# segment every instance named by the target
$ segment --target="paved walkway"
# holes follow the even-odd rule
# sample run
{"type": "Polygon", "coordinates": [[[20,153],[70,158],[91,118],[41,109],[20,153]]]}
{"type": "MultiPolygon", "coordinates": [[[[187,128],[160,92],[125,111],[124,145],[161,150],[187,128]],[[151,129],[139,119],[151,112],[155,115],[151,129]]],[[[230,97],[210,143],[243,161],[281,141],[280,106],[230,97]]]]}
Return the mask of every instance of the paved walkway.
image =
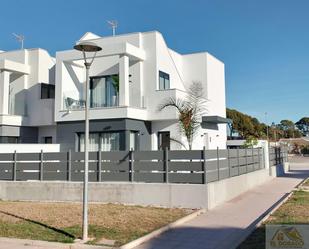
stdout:
{"type": "Polygon", "coordinates": [[[196,218],[149,241],[135,248],[136,249],[227,249],[231,249],[236,248],[239,242],[249,234],[257,223],[264,215],[268,211],[281,200],[297,185],[304,179],[309,176],[309,159],[298,159],[292,160],[291,169],[291,173],[285,177],[276,178],[241,195],[196,218]]]}

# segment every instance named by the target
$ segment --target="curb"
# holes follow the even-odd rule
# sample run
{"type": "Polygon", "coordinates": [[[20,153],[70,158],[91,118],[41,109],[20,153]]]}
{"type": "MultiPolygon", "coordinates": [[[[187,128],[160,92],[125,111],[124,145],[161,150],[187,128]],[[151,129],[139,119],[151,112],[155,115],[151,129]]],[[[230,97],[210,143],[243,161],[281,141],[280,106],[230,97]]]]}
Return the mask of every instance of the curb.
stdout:
{"type": "Polygon", "coordinates": [[[144,236],[130,242],[126,244],[119,247],[119,249],[131,249],[165,232],[184,223],[189,221],[206,212],[206,209],[201,209],[175,221],[152,232],[144,236]]]}
{"type": "MultiPolygon", "coordinates": [[[[23,239],[0,237],[0,241],[1,245],[5,244],[7,245],[11,245],[18,248],[23,247],[28,248],[32,247],[44,249],[113,249],[110,247],[93,245],[89,245],[74,243],[76,244],[68,243],[52,242],[37,240],[23,239]]],[[[14,247],[9,247],[12,248],[14,247]]]]}

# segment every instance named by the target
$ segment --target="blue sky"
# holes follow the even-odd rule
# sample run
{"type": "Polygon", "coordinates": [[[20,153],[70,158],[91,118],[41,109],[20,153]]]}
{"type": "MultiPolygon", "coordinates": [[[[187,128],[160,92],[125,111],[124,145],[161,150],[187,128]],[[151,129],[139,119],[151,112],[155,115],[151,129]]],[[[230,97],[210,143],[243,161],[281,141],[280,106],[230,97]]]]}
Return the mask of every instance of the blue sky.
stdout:
{"type": "Polygon", "coordinates": [[[1,1],[1,15],[0,50],[6,50],[17,49],[19,46],[10,33],[23,33],[26,37],[25,48],[39,47],[46,48],[53,56],[56,50],[70,49],[76,40],[88,30],[103,36],[111,34],[111,30],[107,27],[106,20],[117,19],[119,23],[118,33],[158,30],[163,34],[169,46],[182,54],[199,51],[208,51],[224,62],[226,67],[226,82],[227,106],[258,117],[261,121],[265,122],[265,111],[269,124],[273,121],[278,122],[282,119],[291,119],[295,121],[304,116],[309,116],[308,100],[309,86],[309,1],[303,0],[291,1],[283,0],[215,0],[211,1],[203,0],[100,0],[74,1],[55,0],[51,1],[27,0],[1,1]]]}

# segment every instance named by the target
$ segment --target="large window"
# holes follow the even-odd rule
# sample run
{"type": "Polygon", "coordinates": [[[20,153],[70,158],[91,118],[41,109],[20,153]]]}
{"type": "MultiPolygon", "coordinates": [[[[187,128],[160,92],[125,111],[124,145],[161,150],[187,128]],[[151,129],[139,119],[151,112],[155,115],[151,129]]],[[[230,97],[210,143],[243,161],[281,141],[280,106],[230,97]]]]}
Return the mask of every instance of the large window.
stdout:
{"type": "Polygon", "coordinates": [[[170,89],[170,79],[169,74],[165,73],[166,72],[159,71],[159,90],[163,90],[170,89]]]}
{"type": "MultiPolygon", "coordinates": [[[[102,133],[90,133],[89,136],[89,151],[116,151],[120,150],[120,144],[121,132],[106,132],[102,133]]],[[[79,133],[78,136],[79,151],[84,151],[84,133],[79,133]]]]}
{"type": "Polygon", "coordinates": [[[119,101],[118,99],[119,93],[118,95],[119,89],[119,79],[118,75],[111,75],[109,76],[105,76],[95,77],[91,78],[90,85],[90,107],[92,108],[99,107],[103,107],[118,106],[119,101]]]}
{"type": "Polygon", "coordinates": [[[54,99],[55,97],[55,85],[49,84],[41,83],[41,99],[54,99]]]}

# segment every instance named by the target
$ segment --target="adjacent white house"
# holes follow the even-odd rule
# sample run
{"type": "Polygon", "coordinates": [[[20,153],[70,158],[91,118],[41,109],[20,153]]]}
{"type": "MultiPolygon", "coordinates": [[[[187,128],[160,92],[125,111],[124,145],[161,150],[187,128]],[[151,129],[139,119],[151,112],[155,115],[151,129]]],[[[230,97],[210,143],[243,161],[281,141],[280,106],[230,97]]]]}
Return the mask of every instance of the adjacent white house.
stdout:
{"type": "MultiPolygon", "coordinates": [[[[167,147],[171,149],[182,149],[181,145],[172,141],[174,139],[180,140],[186,145],[186,139],[179,131],[177,110],[170,108],[158,112],[158,106],[169,97],[182,99],[186,97],[188,87],[194,82],[200,82],[203,86],[207,101],[205,105],[205,114],[201,122],[201,127],[194,141],[193,149],[200,149],[204,146],[209,149],[226,148],[226,118],[224,64],[213,56],[206,52],[190,54],[179,54],[168,47],[161,33],[155,31],[148,32],[126,34],[108,37],[101,37],[89,32],[84,35],[78,42],[87,40],[95,43],[103,49],[97,53],[90,70],[90,144],[91,150],[126,150],[130,149],[145,150],[155,150],[167,147]]],[[[1,137],[7,137],[5,125],[17,127],[21,130],[30,127],[35,130],[32,142],[51,142],[60,144],[60,150],[70,150],[83,151],[84,128],[85,70],[82,58],[82,53],[74,50],[60,51],[56,53],[56,59],[50,57],[46,51],[41,49],[26,50],[0,53],[0,80],[2,101],[0,105],[1,117],[1,137]],[[55,85],[55,99],[53,97],[55,85]],[[43,94],[46,87],[47,93],[43,94]]],[[[22,134],[16,134],[17,140],[12,142],[26,142],[22,134]]]]}
{"type": "Polygon", "coordinates": [[[0,143],[56,143],[56,124],[54,118],[54,100],[55,78],[55,59],[50,56],[46,50],[40,49],[22,49],[24,50],[8,51],[0,51],[0,143]]]}

